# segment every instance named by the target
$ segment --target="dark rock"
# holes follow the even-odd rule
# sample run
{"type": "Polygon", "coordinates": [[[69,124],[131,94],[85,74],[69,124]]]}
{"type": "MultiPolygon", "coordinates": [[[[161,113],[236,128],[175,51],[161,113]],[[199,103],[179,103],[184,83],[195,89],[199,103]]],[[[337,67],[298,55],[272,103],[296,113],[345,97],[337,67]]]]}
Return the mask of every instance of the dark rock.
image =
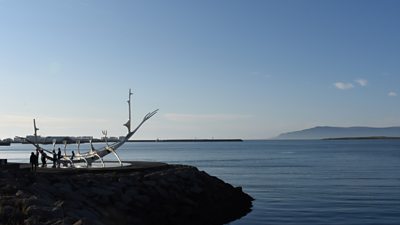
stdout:
{"type": "Polygon", "coordinates": [[[34,204],[38,202],[38,198],[34,195],[31,196],[22,200],[22,204],[25,206],[29,206],[34,204]]]}
{"type": "Polygon", "coordinates": [[[147,180],[143,181],[144,184],[148,186],[155,186],[157,184],[156,181],[152,180],[147,180]]]}
{"type": "Polygon", "coordinates": [[[17,189],[15,185],[7,184],[5,186],[1,188],[1,192],[6,195],[14,195],[17,191],[17,189]]]}
{"type": "Polygon", "coordinates": [[[39,224],[59,225],[64,224],[74,225],[89,224],[101,225],[110,224],[170,225],[225,224],[250,212],[252,198],[243,192],[240,187],[235,188],[219,179],[190,166],[169,165],[161,168],[137,171],[120,172],[116,171],[91,173],[85,172],[60,174],[54,173],[31,175],[33,174],[15,171],[12,176],[1,176],[0,189],[0,224],[24,224],[28,225],[39,224]]]}
{"type": "Polygon", "coordinates": [[[15,197],[20,197],[21,198],[30,196],[28,194],[21,190],[18,190],[15,195],[17,196],[15,197]]]}
{"type": "Polygon", "coordinates": [[[32,216],[24,220],[24,225],[39,225],[40,223],[39,224],[39,220],[38,216],[32,216]]]}
{"type": "Polygon", "coordinates": [[[84,225],[85,224],[82,219],[80,219],[74,223],[72,224],[75,225],[84,225]]]}
{"type": "Polygon", "coordinates": [[[51,213],[53,217],[58,218],[60,218],[64,217],[64,209],[61,207],[59,206],[55,206],[57,207],[53,207],[51,210],[51,213]]]}
{"type": "Polygon", "coordinates": [[[65,217],[64,220],[63,219],[65,225],[72,225],[76,222],[78,222],[78,219],[73,217],[65,217]]]}
{"type": "Polygon", "coordinates": [[[13,206],[7,205],[3,206],[2,205],[0,213],[2,217],[9,218],[13,217],[15,213],[16,209],[13,206]]]}
{"type": "Polygon", "coordinates": [[[48,217],[51,212],[51,209],[50,209],[35,205],[32,205],[27,208],[26,209],[26,214],[29,216],[48,217]]]}

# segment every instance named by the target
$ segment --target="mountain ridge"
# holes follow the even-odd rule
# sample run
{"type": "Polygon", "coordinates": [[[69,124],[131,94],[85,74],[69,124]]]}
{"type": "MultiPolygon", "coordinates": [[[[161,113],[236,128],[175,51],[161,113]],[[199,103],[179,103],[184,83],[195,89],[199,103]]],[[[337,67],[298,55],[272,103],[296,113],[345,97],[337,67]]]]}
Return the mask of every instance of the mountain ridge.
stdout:
{"type": "Polygon", "coordinates": [[[293,131],[280,134],[274,139],[316,139],[339,138],[364,137],[400,137],[400,126],[382,127],[355,126],[351,127],[346,127],[324,126],[317,126],[315,127],[297,131],[293,131]]]}

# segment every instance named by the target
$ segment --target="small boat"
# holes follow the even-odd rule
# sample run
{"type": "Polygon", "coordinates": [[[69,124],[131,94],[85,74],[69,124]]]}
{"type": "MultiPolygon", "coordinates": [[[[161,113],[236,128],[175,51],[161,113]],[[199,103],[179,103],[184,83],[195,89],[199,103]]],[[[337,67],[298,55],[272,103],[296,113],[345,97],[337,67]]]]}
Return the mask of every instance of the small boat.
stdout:
{"type": "MultiPolygon", "coordinates": [[[[107,131],[102,131],[106,145],[100,149],[96,149],[93,145],[92,140],[90,140],[90,149],[84,152],[81,152],[80,147],[80,142],[79,140],[76,142],[77,148],[74,155],[67,154],[66,149],[68,144],[67,141],[64,141],[64,153],[61,158],[59,163],[65,166],[69,165],[73,167],[78,163],[82,164],[87,167],[91,166],[94,161],[100,161],[103,167],[105,167],[104,159],[102,158],[111,153],[115,155],[120,165],[120,166],[124,166],[120,158],[116,152],[118,148],[125,144],[138,130],[146,121],[155,115],[158,111],[158,109],[153,111],[146,114],[141,122],[137,126],[134,130],[131,130],[131,99],[132,93],[130,88],[129,91],[129,97],[128,101],[129,117],[128,121],[123,125],[128,128],[128,132],[125,137],[116,142],[112,144],[108,143],[107,135],[107,131]]],[[[55,145],[57,141],[53,140],[53,149],[49,150],[41,147],[37,140],[38,135],[37,134],[38,128],[37,128],[35,119],[33,120],[34,128],[34,136],[36,140],[32,141],[26,138],[22,138],[36,147],[37,152],[46,152],[46,158],[51,161],[53,161],[53,151],[55,151],[55,145]]]]}

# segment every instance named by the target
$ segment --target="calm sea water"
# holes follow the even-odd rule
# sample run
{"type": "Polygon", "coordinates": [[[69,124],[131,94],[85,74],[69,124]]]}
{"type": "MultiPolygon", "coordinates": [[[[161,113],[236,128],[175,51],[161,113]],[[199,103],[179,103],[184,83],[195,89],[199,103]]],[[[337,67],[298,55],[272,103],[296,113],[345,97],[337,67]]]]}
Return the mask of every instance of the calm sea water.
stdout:
{"type": "MultiPolygon", "coordinates": [[[[214,175],[235,186],[242,186],[244,190],[256,199],[253,203],[253,210],[246,216],[229,224],[231,225],[302,224],[358,224],[362,225],[375,224],[400,224],[400,141],[392,140],[364,140],[362,141],[258,141],[199,143],[128,143],[118,150],[120,157],[125,160],[143,160],[194,165],[210,174],[214,175]]],[[[27,162],[32,147],[28,145],[17,145],[9,147],[0,147],[0,158],[7,158],[11,161],[27,162]]],[[[71,145],[67,149],[72,150],[76,146],[71,145]]],[[[114,160],[111,155],[107,160],[114,160]]]]}

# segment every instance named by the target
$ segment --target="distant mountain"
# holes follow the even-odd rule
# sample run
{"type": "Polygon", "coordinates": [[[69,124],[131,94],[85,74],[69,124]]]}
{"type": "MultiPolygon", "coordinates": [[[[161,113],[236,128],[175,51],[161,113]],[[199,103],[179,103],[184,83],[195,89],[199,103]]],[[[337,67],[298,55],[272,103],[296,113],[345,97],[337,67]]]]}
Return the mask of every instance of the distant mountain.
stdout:
{"type": "Polygon", "coordinates": [[[335,127],[323,126],[319,126],[313,128],[297,131],[280,134],[276,139],[315,139],[336,138],[359,137],[400,137],[400,127],[372,128],[374,127],[335,127]]]}

